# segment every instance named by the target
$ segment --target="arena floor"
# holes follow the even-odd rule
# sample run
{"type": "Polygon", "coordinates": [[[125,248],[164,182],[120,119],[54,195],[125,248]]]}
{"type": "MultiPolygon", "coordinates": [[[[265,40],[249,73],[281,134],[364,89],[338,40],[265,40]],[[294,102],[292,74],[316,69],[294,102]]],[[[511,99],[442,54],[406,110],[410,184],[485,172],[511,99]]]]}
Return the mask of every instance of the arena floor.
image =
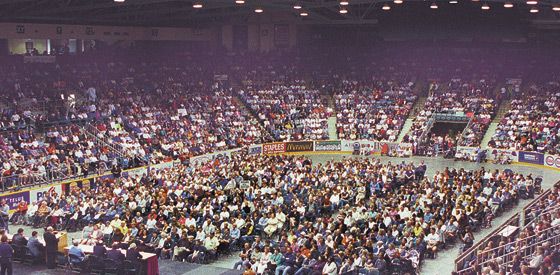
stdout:
{"type": "MultiPolygon", "coordinates": [[[[483,167],[491,169],[510,169],[514,171],[543,177],[542,189],[548,189],[556,182],[560,180],[560,171],[555,170],[517,164],[507,166],[491,164],[480,164],[469,162],[462,162],[439,158],[418,157],[406,158],[397,158],[381,157],[382,162],[400,162],[402,161],[418,163],[423,160],[427,165],[428,169],[426,175],[431,178],[437,170],[443,170],[447,167],[454,168],[476,169],[479,167],[483,167]]],[[[238,256],[234,254],[233,256],[222,258],[218,261],[206,266],[191,264],[172,262],[168,260],[160,261],[160,274],[224,274],[236,274],[230,270],[238,259],[238,256]]],[[[455,246],[439,253],[435,260],[427,259],[423,264],[420,273],[425,274],[436,275],[451,274],[454,267],[453,263],[459,252],[459,245],[455,246]]],[[[520,200],[519,204],[509,211],[494,219],[493,224],[495,226],[501,224],[509,218],[515,213],[520,211],[531,200],[520,200]]],[[[36,268],[24,267],[20,265],[14,265],[14,274],[64,274],[64,272],[39,270],[36,268]]],[[[340,159],[344,157],[355,157],[357,156],[345,155],[314,154],[309,156],[314,163],[322,163],[332,159],[340,159]]],[[[480,240],[494,229],[490,228],[488,229],[483,229],[475,233],[475,241],[480,240]]],[[[73,238],[79,238],[80,232],[69,233],[69,241],[73,238]]],[[[32,230],[30,227],[24,227],[26,235],[30,235],[32,230]]],[[[14,226],[10,230],[15,231],[14,226]]]]}

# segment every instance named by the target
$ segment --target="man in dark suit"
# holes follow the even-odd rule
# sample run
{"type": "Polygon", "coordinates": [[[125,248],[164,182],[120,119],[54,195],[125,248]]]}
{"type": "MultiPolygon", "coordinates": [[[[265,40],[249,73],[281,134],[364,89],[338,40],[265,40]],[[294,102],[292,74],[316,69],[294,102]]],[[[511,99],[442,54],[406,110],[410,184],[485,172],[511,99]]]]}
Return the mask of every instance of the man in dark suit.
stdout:
{"type": "Polygon", "coordinates": [[[134,243],[132,243],[129,247],[129,248],[126,252],[126,260],[130,261],[136,268],[137,273],[142,273],[140,272],[142,265],[141,261],[142,259],[142,255],[138,252],[137,245],[134,243]]]}
{"type": "Polygon", "coordinates": [[[56,268],[56,262],[55,262],[58,246],[58,241],[54,233],[54,231],[52,227],[48,227],[46,231],[43,236],[46,245],[47,265],[48,269],[52,269],[56,268]]]}
{"type": "Polygon", "coordinates": [[[18,246],[26,246],[28,241],[25,237],[24,234],[24,230],[23,228],[19,228],[17,231],[17,234],[14,234],[12,238],[12,244],[18,246]]]}
{"type": "Polygon", "coordinates": [[[8,237],[4,235],[0,238],[1,243],[0,244],[0,274],[5,274],[12,275],[12,260],[14,251],[8,242],[8,237]]]}
{"type": "Polygon", "coordinates": [[[93,250],[93,255],[94,255],[100,258],[105,258],[107,255],[107,249],[106,249],[102,240],[100,240],[94,245],[93,250]]]}
{"type": "Polygon", "coordinates": [[[107,258],[112,260],[116,262],[118,266],[121,266],[122,262],[125,260],[125,256],[119,249],[119,244],[117,243],[113,243],[112,248],[111,250],[107,251],[107,258]]]}

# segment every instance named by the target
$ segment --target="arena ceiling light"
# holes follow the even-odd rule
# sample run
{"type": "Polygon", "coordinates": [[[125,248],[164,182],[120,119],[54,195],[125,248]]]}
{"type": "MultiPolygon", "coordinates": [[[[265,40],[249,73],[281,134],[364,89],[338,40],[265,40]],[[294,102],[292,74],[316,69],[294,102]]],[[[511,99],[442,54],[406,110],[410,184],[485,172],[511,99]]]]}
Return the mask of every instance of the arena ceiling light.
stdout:
{"type": "Polygon", "coordinates": [[[348,12],[348,10],[346,8],[342,7],[339,11],[340,14],[347,14],[348,12]]]}
{"type": "Polygon", "coordinates": [[[485,3],[485,5],[484,3],[481,7],[482,10],[490,10],[490,6],[489,5],[485,3]]]}
{"type": "Polygon", "coordinates": [[[124,0],[114,0],[115,3],[123,3],[126,1],[124,0]]]}
{"type": "Polygon", "coordinates": [[[526,4],[531,5],[537,5],[538,3],[538,1],[536,0],[527,0],[526,3],[526,4]]]}
{"type": "Polygon", "coordinates": [[[403,0],[394,0],[393,2],[396,4],[402,4],[403,2],[403,0]]]}
{"type": "Polygon", "coordinates": [[[530,9],[530,13],[538,13],[539,12],[538,8],[534,7],[530,9]]]}
{"type": "Polygon", "coordinates": [[[450,0],[449,3],[452,4],[458,4],[458,1],[456,0],[450,0]]]}
{"type": "Polygon", "coordinates": [[[303,11],[300,13],[300,16],[305,17],[309,15],[307,12],[303,11]]]}
{"type": "Polygon", "coordinates": [[[194,2],[192,6],[194,8],[198,9],[203,8],[203,6],[202,2],[198,1],[196,2],[194,2]]]}
{"type": "Polygon", "coordinates": [[[245,0],[236,0],[235,3],[241,5],[241,4],[245,4],[245,0]]]}
{"type": "Polygon", "coordinates": [[[338,3],[342,6],[348,6],[349,5],[349,1],[343,0],[338,3]]]}
{"type": "Polygon", "coordinates": [[[387,11],[391,9],[391,7],[387,4],[385,4],[382,8],[382,10],[387,11]]]}
{"type": "Polygon", "coordinates": [[[293,8],[297,10],[302,9],[301,3],[300,5],[297,1],[293,6],[293,8]]]}
{"type": "Polygon", "coordinates": [[[505,2],[504,4],[504,8],[513,8],[514,4],[513,6],[513,3],[509,2],[505,2]]]}
{"type": "Polygon", "coordinates": [[[555,6],[551,9],[554,11],[560,11],[560,6],[555,6]]]}
{"type": "Polygon", "coordinates": [[[430,6],[431,9],[438,9],[438,6],[434,1],[430,6]]]}
{"type": "Polygon", "coordinates": [[[258,7],[256,8],[255,8],[254,12],[257,13],[263,13],[264,11],[262,8],[258,7]]]}

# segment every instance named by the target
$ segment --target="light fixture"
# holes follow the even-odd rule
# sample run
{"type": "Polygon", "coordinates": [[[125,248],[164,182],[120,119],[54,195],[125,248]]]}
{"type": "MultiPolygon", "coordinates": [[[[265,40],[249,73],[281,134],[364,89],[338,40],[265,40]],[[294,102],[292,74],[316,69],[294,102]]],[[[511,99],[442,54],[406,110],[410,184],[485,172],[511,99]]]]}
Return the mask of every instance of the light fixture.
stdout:
{"type": "Polygon", "coordinates": [[[436,3],[434,1],[430,6],[431,9],[438,9],[438,7],[436,3]]]}
{"type": "Polygon", "coordinates": [[[394,0],[393,2],[396,4],[402,4],[403,2],[403,0],[394,0]]]}
{"type": "Polygon", "coordinates": [[[526,4],[531,5],[537,5],[538,3],[538,1],[536,0],[527,0],[526,3],[526,4]]]}
{"type": "Polygon", "coordinates": [[[472,2],[480,2],[480,0],[472,0],[472,2]]]}
{"type": "Polygon", "coordinates": [[[540,11],[535,7],[534,7],[530,9],[530,13],[537,13],[540,11]]]}
{"type": "Polygon", "coordinates": [[[490,6],[489,5],[485,3],[485,5],[484,3],[481,7],[482,10],[489,10],[490,8],[490,6]]]}
{"type": "Polygon", "coordinates": [[[349,11],[345,8],[341,8],[339,11],[340,14],[347,14],[348,12],[349,11]]]}
{"type": "Polygon", "coordinates": [[[254,12],[257,13],[263,13],[264,10],[262,8],[258,7],[259,8],[255,8],[254,12]]]}
{"type": "Polygon", "coordinates": [[[555,6],[551,9],[554,11],[560,11],[560,6],[555,6]]]}
{"type": "Polygon", "coordinates": [[[114,2],[119,3],[123,3],[126,1],[124,0],[114,0],[114,2]]]}
{"type": "Polygon", "coordinates": [[[342,0],[338,3],[342,6],[345,6],[349,5],[349,1],[342,0]]]}
{"type": "Polygon", "coordinates": [[[504,8],[513,8],[514,4],[513,6],[513,3],[509,2],[505,2],[504,4],[504,8]]]}
{"type": "Polygon", "coordinates": [[[308,13],[304,11],[300,13],[300,16],[304,17],[308,16],[308,13]]]}
{"type": "Polygon", "coordinates": [[[452,4],[456,4],[459,2],[456,0],[450,0],[449,3],[452,4]]]}
{"type": "Polygon", "coordinates": [[[388,5],[386,4],[382,7],[382,11],[383,10],[387,11],[391,9],[392,8],[388,5]]]}
{"type": "Polygon", "coordinates": [[[197,2],[199,1],[193,3],[192,7],[198,9],[203,8],[203,6],[202,2],[197,2]]]}
{"type": "Polygon", "coordinates": [[[294,4],[293,8],[297,10],[301,9],[302,7],[299,3],[295,3],[297,4],[294,4]]]}
{"type": "Polygon", "coordinates": [[[245,2],[245,0],[236,0],[235,3],[238,4],[244,4],[245,2]]]}

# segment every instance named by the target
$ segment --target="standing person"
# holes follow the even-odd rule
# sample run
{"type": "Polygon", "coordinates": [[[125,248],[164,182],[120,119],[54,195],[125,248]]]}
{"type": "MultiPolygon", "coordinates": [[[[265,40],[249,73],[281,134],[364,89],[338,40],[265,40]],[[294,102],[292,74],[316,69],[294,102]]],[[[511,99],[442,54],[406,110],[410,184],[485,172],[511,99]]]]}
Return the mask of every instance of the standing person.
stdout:
{"type": "Polygon", "coordinates": [[[9,214],[9,210],[10,210],[9,206],[4,199],[0,201],[0,227],[2,227],[7,231],[5,232],[9,232],[8,226],[9,214]]]}
{"type": "Polygon", "coordinates": [[[0,244],[0,274],[3,275],[7,274],[8,275],[12,275],[12,260],[13,254],[14,252],[12,248],[8,243],[8,237],[4,234],[0,239],[1,243],[0,244]]]}
{"type": "Polygon", "coordinates": [[[58,241],[53,231],[53,228],[49,226],[43,236],[46,246],[47,266],[50,270],[56,268],[56,264],[55,262],[57,251],[58,245],[58,241]]]}

